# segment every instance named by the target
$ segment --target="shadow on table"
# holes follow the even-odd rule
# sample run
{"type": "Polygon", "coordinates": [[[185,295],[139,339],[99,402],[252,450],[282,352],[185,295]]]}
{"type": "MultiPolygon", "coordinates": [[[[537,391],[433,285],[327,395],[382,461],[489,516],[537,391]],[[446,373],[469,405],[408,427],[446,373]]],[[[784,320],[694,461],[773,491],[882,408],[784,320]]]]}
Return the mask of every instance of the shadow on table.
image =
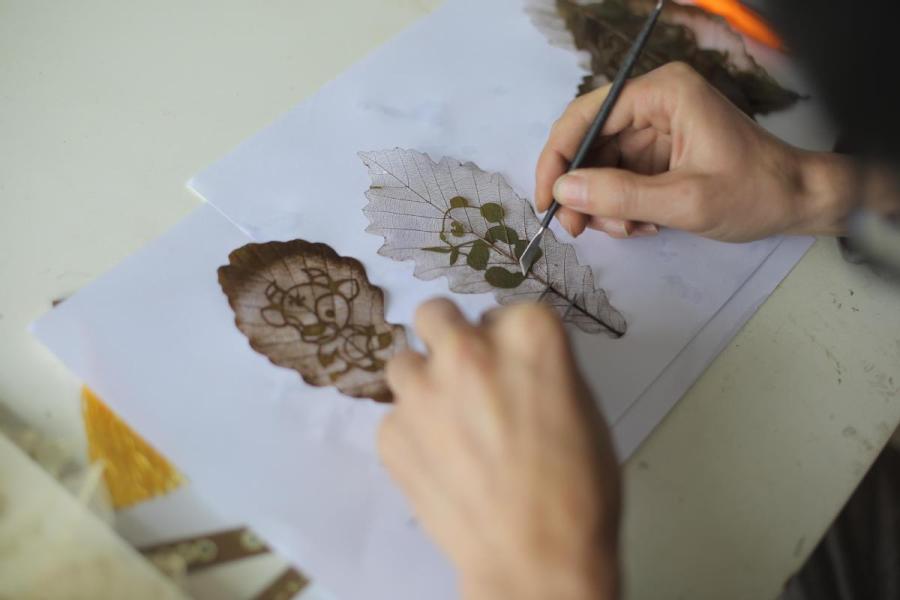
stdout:
{"type": "Polygon", "coordinates": [[[873,465],[801,570],[788,581],[780,600],[900,600],[900,449],[889,444],[873,465]]]}

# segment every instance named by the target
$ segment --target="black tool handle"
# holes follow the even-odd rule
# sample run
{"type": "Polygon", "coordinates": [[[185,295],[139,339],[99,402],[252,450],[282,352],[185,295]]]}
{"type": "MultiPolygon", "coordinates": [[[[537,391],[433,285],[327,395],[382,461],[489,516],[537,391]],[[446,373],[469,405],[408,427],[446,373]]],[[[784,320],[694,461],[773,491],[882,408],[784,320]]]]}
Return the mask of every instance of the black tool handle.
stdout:
{"type": "MultiPolygon", "coordinates": [[[[579,168],[590,150],[596,138],[600,133],[611,113],[613,108],[643,49],[657,21],[666,0],[660,0],[648,18],[625,58],[621,67],[612,83],[611,87],[599,110],[568,168],[568,172],[579,168]]],[[[542,229],[547,227],[560,207],[559,203],[554,199],[551,204],[541,223],[542,229]]]]}

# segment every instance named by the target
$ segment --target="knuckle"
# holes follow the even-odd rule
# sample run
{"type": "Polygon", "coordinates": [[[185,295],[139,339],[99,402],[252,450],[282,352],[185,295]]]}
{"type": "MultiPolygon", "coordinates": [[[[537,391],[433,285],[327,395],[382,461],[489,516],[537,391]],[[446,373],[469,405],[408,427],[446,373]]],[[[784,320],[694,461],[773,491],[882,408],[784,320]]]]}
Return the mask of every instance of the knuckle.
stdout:
{"type": "Polygon", "coordinates": [[[586,94],[577,97],[570,102],[569,106],[580,112],[587,110],[595,112],[597,108],[605,99],[608,95],[613,84],[607,83],[593,90],[586,94]]]}
{"type": "Polygon", "coordinates": [[[529,345],[535,340],[548,341],[558,338],[563,332],[562,325],[556,312],[545,304],[535,303],[523,303],[509,307],[504,312],[504,316],[500,323],[502,327],[501,335],[505,341],[517,345],[529,345]]]}
{"type": "Polygon", "coordinates": [[[441,349],[445,355],[454,361],[460,364],[469,364],[478,361],[482,353],[481,344],[477,334],[469,331],[459,330],[452,330],[445,335],[441,342],[441,349]]]}
{"type": "Polygon", "coordinates": [[[549,139],[552,144],[548,143],[549,146],[559,150],[573,134],[572,132],[578,128],[578,122],[577,107],[572,102],[565,110],[560,117],[556,119],[552,125],[550,131],[549,139]]]}
{"type": "Polygon", "coordinates": [[[686,215],[686,223],[689,229],[696,230],[705,230],[711,226],[712,216],[702,188],[700,185],[694,182],[685,182],[673,190],[674,194],[673,202],[683,207],[686,215]]]}
{"type": "Polygon", "coordinates": [[[701,75],[690,65],[684,64],[684,67],[679,70],[677,77],[674,82],[676,91],[689,97],[694,98],[701,96],[706,93],[710,86],[706,79],[701,75]]]}
{"type": "Polygon", "coordinates": [[[687,63],[682,61],[674,61],[662,66],[659,70],[660,73],[677,81],[682,81],[687,82],[694,81],[698,76],[696,70],[687,63]]]}
{"type": "Polygon", "coordinates": [[[554,134],[566,133],[586,127],[589,121],[585,120],[587,114],[593,114],[608,93],[610,86],[605,86],[586,94],[578,97],[570,101],[561,115],[553,124],[551,128],[551,133],[554,134]]]}
{"type": "Polygon", "coordinates": [[[513,326],[524,326],[530,323],[536,323],[547,320],[553,315],[552,310],[544,304],[534,303],[521,303],[509,307],[505,312],[506,321],[513,326]]]}
{"type": "Polygon", "coordinates": [[[414,319],[417,324],[426,324],[446,314],[452,307],[452,302],[445,298],[433,298],[421,304],[415,311],[414,319]]]}
{"type": "Polygon", "coordinates": [[[566,127],[572,118],[575,107],[575,100],[572,100],[566,107],[557,119],[553,122],[552,129],[553,131],[557,132],[566,127]]]}
{"type": "Polygon", "coordinates": [[[611,201],[611,214],[605,215],[620,218],[626,218],[633,213],[637,195],[637,190],[633,179],[620,172],[608,171],[605,184],[599,185],[594,191],[597,197],[594,205],[602,201],[611,201]]]}
{"type": "Polygon", "coordinates": [[[666,86],[673,94],[685,94],[691,96],[701,93],[708,85],[706,79],[701,75],[690,65],[684,62],[678,61],[667,64],[659,68],[660,77],[666,82],[666,86]]]}
{"type": "Polygon", "coordinates": [[[564,125],[566,118],[568,107],[562,115],[555,120],[552,124],[550,128],[550,136],[554,137],[558,134],[560,130],[564,125]]]}
{"type": "Polygon", "coordinates": [[[552,340],[559,339],[564,336],[564,328],[557,312],[548,306],[540,304],[536,304],[531,307],[532,312],[530,329],[543,339],[552,340]]]}

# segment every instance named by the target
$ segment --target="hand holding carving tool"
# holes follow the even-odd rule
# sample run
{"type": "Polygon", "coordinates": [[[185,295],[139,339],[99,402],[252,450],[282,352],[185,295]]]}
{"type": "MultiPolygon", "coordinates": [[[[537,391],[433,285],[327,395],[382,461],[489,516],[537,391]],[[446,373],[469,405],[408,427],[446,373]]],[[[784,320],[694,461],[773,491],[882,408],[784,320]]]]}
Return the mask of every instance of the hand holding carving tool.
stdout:
{"type": "MultiPolygon", "coordinates": [[[[629,50],[621,67],[613,81],[609,91],[596,116],[581,143],[569,167],[568,172],[580,167],[587,155],[594,141],[604,126],[652,31],[665,4],[665,0],[659,0],[654,9],[649,15],[642,29],[629,50]]],[[[537,256],[543,234],[561,205],[554,199],[545,215],[537,232],[532,238],[519,259],[519,265],[523,275],[527,275],[537,256]]]]}

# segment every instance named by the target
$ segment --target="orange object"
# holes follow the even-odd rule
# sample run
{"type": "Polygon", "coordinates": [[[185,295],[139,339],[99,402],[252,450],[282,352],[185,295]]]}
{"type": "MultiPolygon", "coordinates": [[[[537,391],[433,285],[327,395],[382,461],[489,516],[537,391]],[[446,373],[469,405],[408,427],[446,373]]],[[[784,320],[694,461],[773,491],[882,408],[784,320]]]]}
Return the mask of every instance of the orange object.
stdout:
{"type": "Polygon", "coordinates": [[[745,7],[737,0],[692,0],[696,5],[711,13],[721,16],[734,28],[747,36],[768,46],[779,50],[783,49],[783,43],[777,34],[763,21],[761,17],[751,10],[745,7]]]}
{"type": "Polygon", "coordinates": [[[114,509],[123,508],[172,490],[182,484],[184,479],[171,463],[132,430],[89,389],[85,385],[82,389],[82,408],[87,438],[89,456],[92,462],[100,462],[104,468],[104,476],[114,509]]]}

